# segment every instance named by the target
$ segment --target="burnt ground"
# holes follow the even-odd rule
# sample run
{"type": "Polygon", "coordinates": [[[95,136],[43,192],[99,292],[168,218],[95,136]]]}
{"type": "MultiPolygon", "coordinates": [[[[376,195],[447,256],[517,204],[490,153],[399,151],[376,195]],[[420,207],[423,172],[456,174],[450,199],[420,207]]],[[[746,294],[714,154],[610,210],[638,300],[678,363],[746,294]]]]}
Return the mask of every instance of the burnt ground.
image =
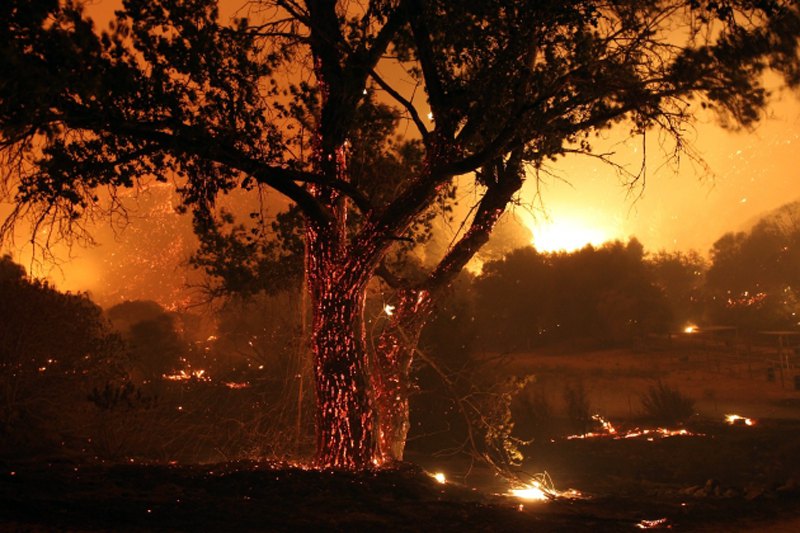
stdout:
{"type": "Polygon", "coordinates": [[[620,435],[641,424],[637,398],[658,379],[674,385],[696,401],[697,415],[684,427],[692,434],[648,440],[648,436],[620,439],[611,436],[570,440],[557,430],[553,438],[539,436],[525,451],[524,473],[547,472],[557,490],[579,490],[582,498],[559,498],[545,502],[524,502],[507,495],[511,483],[479,468],[471,469],[457,459],[413,454],[402,468],[362,474],[321,472],[268,463],[242,462],[197,465],[88,462],[80,459],[20,459],[28,453],[0,454],[0,531],[485,531],[631,531],[650,525],[680,531],[800,531],[800,393],[790,376],[768,374],[775,362],[759,353],[747,358],[729,351],[690,346],[642,354],[626,351],[578,353],[540,353],[519,355],[515,371],[536,373],[538,397],[556,416],[565,409],[563,391],[571,387],[584,391],[591,410],[612,421],[620,435]],[[757,418],[756,426],[726,426],[721,414],[733,412],[757,418]],[[427,472],[445,472],[449,483],[438,484],[427,472]]]}
{"type": "MultiPolygon", "coordinates": [[[[654,520],[662,527],[685,531],[797,531],[800,524],[800,421],[762,421],[755,427],[729,427],[717,422],[696,423],[692,430],[703,435],[670,437],[649,441],[645,438],[556,440],[534,446],[527,452],[537,460],[525,466],[531,468],[546,464],[559,489],[576,488],[585,496],[580,499],[559,498],[549,502],[524,502],[503,494],[508,483],[476,472],[463,483],[439,484],[419,466],[408,464],[396,469],[362,474],[321,472],[265,463],[241,462],[207,465],[121,464],[90,464],[65,461],[43,461],[0,464],[0,530],[11,531],[425,531],[631,531],[654,520]]],[[[453,471],[457,465],[440,463],[453,471]]]]}

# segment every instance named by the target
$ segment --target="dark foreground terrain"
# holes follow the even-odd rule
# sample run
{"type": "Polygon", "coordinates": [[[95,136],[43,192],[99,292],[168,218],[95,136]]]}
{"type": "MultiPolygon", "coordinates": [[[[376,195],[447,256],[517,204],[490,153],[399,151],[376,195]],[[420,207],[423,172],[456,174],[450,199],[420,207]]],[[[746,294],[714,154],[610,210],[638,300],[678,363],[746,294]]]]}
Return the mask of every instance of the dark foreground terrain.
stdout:
{"type": "MultiPolygon", "coordinates": [[[[396,469],[364,474],[330,473],[264,463],[242,462],[208,465],[120,464],[91,464],[66,461],[10,461],[0,462],[0,529],[4,531],[311,531],[629,531],[649,527],[688,531],[800,531],[800,423],[771,421],[752,427],[732,427],[709,423],[695,431],[703,435],[660,438],[595,438],[546,442],[527,451],[538,459],[525,468],[547,465],[557,489],[575,488],[583,494],[581,498],[562,497],[543,502],[525,502],[504,493],[512,486],[504,480],[476,472],[463,483],[439,483],[420,467],[408,464],[396,469]]],[[[455,463],[435,465],[457,480],[455,463]]]]}

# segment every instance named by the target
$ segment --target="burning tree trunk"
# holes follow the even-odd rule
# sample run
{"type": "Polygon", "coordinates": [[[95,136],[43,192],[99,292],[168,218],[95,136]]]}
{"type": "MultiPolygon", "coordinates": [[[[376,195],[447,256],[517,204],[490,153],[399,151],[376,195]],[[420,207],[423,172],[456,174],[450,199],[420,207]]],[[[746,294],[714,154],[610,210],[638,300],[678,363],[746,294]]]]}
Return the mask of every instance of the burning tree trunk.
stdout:
{"type": "Polygon", "coordinates": [[[363,322],[364,287],[329,287],[331,279],[326,276],[313,285],[312,292],[314,301],[312,339],[316,388],[317,414],[317,459],[320,466],[333,468],[356,469],[366,468],[374,464],[373,412],[368,392],[368,380],[366,364],[363,322]]]}
{"type": "Polygon", "coordinates": [[[400,292],[398,303],[392,313],[389,323],[381,334],[377,344],[372,375],[378,424],[378,452],[382,463],[402,461],[407,437],[410,428],[409,401],[410,370],[413,357],[421,332],[432,309],[432,302],[429,291],[405,290],[400,292]]]}
{"type": "MultiPolygon", "coordinates": [[[[374,465],[374,449],[373,412],[368,391],[369,382],[363,317],[366,284],[370,270],[365,260],[358,269],[345,269],[343,260],[346,249],[346,201],[332,190],[318,189],[313,193],[332,207],[333,220],[323,224],[309,219],[306,224],[306,274],[313,312],[311,342],[314,364],[316,398],[317,460],[319,466],[340,469],[363,469],[374,465]]],[[[342,175],[346,172],[346,160],[342,146],[334,152],[338,156],[322,159],[321,168],[342,175]]]]}
{"type": "MultiPolygon", "coordinates": [[[[317,463],[320,467],[342,469],[363,469],[375,465],[374,416],[369,393],[369,380],[363,316],[365,301],[365,288],[372,270],[367,259],[357,262],[357,268],[346,267],[347,247],[347,198],[327,187],[310,187],[312,194],[328,208],[333,218],[323,222],[312,219],[306,220],[306,276],[313,310],[311,343],[314,365],[316,399],[317,463]]],[[[320,137],[316,161],[319,173],[347,182],[347,148],[345,143],[326,143],[324,137],[320,137]]]]}
{"type": "Polygon", "coordinates": [[[498,160],[486,170],[484,178],[489,189],[477,207],[476,213],[468,230],[446,255],[426,280],[414,288],[406,288],[398,290],[398,300],[388,325],[381,334],[377,346],[372,377],[375,394],[375,406],[378,422],[378,454],[382,462],[402,461],[407,436],[410,428],[409,407],[410,369],[422,329],[433,311],[436,298],[452,281],[481,247],[487,242],[491,232],[513,196],[522,185],[521,151],[515,151],[507,161],[498,160]]]}

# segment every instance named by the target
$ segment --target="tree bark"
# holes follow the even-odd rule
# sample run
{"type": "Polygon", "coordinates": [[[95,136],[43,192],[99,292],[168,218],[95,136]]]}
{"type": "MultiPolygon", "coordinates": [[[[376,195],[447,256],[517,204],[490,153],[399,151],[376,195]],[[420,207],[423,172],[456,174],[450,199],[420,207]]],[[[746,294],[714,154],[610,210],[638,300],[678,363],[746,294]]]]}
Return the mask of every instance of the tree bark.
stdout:
{"type": "Polygon", "coordinates": [[[491,168],[492,181],[480,203],[469,228],[456,244],[452,247],[425,281],[414,288],[401,289],[398,294],[398,302],[388,325],[381,334],[377,345],[372,376],[378,427],[378,456],[382,463],[402,461],[407,437],[410,427],[409,396],[410,378],[409,373],[422,329],[433,311],[435,301],[475,254],[487,241],[497,222],[514,195],[522,186],[521,152],[514,151],[508,161],[496,160],[491,168]]]}
{"type": "Polygon", "coordinates": [[[361,287],[329,287],[330,278],[323,273],[311,289],[314,304],[311,341],[313,354],[316,391],[317,461],[319,467],[341,469],[365,469],[375,466],[374,417],[368,387],[367,361],[363,319],[365,289],[361,287]]]}
{"type": "Polygon", "coordinates": [[[382,464],[402,461],[410,425],[409,394],[410,390],[410,370],[413,357],[421,332],[432,310],[430,294],[426,291],[412,290],[402,290],[399,294],[399,300],[390,318],[389,324],[382,332],[377,343],[372,376],[378,427],[378,455],[382,464]]]}
{"type": "MultiPolygon", "coordinates": [[[[347,198],[329,187],[312,185],[308,188],[314,198],[327,207],[332,217],[327,222],[307,217],[305,230],[306,258],[305,272],[312,309],[311,346],[314,362],[316,405],[317,466],[324,468],[362,470],[376,466],[374,424],[363,316],[367,283],[372,271],[369,260],[359,261],[349,268],[345,266],[348,255],[347,220],[348,206],[347,198]]],[[[322,175],[348,181],[347,148],[344,141],[340,142],[335,134],[319,135],[315,149],[315,168],[322,175]]]]}

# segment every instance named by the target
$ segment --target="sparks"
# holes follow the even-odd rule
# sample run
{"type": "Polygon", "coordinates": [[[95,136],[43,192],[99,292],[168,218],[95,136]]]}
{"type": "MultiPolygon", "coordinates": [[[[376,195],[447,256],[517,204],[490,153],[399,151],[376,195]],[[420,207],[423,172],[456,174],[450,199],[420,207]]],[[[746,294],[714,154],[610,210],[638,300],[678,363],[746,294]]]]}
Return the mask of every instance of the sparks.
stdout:
{"type": "Polygon", "coordinates": [[[565,491],[558,491],[555,487],[549,475],[545,472],[534,476],[532,481],[526,484],[522,484],[511,490],[506,494],[524,501],[537,502],[559,499],[583,499],[587,497],[579,491],[574,489],[569,489],[565,491]]]}
{"type": "Polygon", "coordinates": [[[445,484],[447,480],[445,474],[441,472],[438,472],[433,475],[433,477],[437,482],[441,484],[445,484]]]}
{"type": "Polygon", "coordinates": [[[394,305],[386,304],[385,304],[383,308],[383,312],[388,316],[393,316],[394,312],[396,308],[394,305]]]}
{"type": "Polygon", "coordinates": [[[699,330],[698,326],[694,325],[695,324],[690,324],[685,327],[683,331],[685,332],[683,333],[690,334],[697,333],[699,330]]]}

